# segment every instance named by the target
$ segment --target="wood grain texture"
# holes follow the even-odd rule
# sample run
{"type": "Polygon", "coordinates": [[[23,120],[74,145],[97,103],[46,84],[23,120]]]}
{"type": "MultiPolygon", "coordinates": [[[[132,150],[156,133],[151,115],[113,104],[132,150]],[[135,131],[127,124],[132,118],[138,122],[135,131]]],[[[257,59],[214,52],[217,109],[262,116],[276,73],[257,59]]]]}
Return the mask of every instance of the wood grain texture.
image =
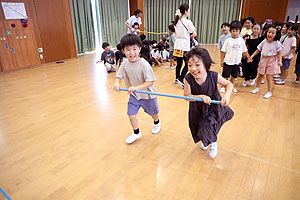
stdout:
{"type": "MultiPolygon", "coordinates": [[[[259,95],[249,94],[254,86],[242,87],[242,79],[238,78],[237,85],[238,93],[231,96],[230,106],[235,112],[234,118],[223,126],[218,136],[218,156],[214,159],[210,159],[207,152],[202,151],[199,144],[193,143],[188,126],[188,102],[174,98],[158,97],[160,111],[159,116],[162,121],[161,132],[157,135],[151,134],[153,122],[150,117],[141,110],[138,115],[139,125],[143,136],[131,145],[126,145],[125,140],[132,132],[128,118],[126,114],[128,97],[127,92],[116,92],[112,90],[115,73],[107,74],[103,65],[94,63],[100,55],[90,54],[66,61],[64,64],[47,64],[40,67],[0,74],[0,185],[12,199],[50,199],[65,200],[101,199],[105,200],[126,199],[188,200],[209,199],[237,200],[254,199],[299,199],[300,195],[300,122],[300,85],[292,84],[295,59],[291,62],[290,73],[285,86],[274,86],[273,98],[266,100],[261,97],[267,91],[266,84],[262,85],[259,95]]],[[[174,85],[174,70],[154,66],[153,69],[157,78],[155,85],[157,92],[182,95],[183,91],[178,85],[174,85]]],[[[211,69],[221,73],[219,50],[214,46],[206,46],[216,64],[211,69]]]]}

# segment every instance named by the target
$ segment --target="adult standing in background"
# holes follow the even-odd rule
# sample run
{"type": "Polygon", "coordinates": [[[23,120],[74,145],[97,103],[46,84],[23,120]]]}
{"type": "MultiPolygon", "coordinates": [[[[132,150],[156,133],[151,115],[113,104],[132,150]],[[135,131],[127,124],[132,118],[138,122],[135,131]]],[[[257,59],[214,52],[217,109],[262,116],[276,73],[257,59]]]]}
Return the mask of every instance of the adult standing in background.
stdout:
{"type": "Polygon", "coordinates": [[[143,12],[139,9],[138,8],[135,12],[134,10],[133,16],[130,17],[125,23],[126,27],[128,28],[128,32],[126,33],[131,33],[131,29],[133,28],[133,25],[136,21],[139,25],[139,27],[142,23],[141,19],[142,13],[143,12]]]}
{"type": "Polygon", "coordinates": [[[183,81],[188,70],[188,68],[186,60],[184,53],[190,51],[190,39],[196,37],[196,30],[191,20],[187,19],[189,15],[189,5],[187,4],[182,4],[176,12],[175,16],[176,15],[174,23],[175,26],[176,38],[174,46],[174,56],[177,56],[176,77],[175,84],[180,84],[184,89],[184,85],[183,81]],[[182,71],[181,70],[183,62],[184,59],[184,65],[185,65],[182,71]]]}

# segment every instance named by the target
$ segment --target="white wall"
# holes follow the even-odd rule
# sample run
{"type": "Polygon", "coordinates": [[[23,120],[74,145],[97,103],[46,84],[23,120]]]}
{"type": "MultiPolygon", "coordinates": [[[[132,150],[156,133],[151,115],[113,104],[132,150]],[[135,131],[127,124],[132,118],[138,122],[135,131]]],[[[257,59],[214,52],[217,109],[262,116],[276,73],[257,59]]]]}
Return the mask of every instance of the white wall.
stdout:
{"type": "Polygon", "coordinates": [[[289,0],[289,4],[287,14],[285,19],[286,21],[287,16],[291,17],[289,19],[293,21],[295,20],[296,15],[298,15],[298,23],[300,23],[300,0],[289,0]]]}

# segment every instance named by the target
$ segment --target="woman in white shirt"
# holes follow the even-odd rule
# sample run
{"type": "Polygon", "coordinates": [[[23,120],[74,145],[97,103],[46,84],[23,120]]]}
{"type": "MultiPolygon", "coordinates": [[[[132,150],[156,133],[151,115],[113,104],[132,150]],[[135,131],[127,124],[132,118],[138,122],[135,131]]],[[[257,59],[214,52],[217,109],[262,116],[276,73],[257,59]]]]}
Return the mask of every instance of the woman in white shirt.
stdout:
{"type": "Polygon", "coordinates": [[[174,46],[174,56],[177,56],[176,77],[175,84],[180,84],[184,89],[184,85],[183,81],[188,69],[187,63],[185,58],[184,53],[190,51],[190,39],[196,37],[196,30],[191,20],[186,19],[189,15],[189,5],[187,4],[182,4],[176,12],[175,23],[174,21],[176,36],[176,38],[174,46]],[[183,61],[184,60],[185,65],[182,71],[181,70],[181,69],[183,61]]]}
{"type": "Polygon", "coordinates": [[[131,33],[131,31],[133,24],[137,22],[139,25],[139,27],[142,23],[141,19],[142,13],[143,12],[139,9],[138,8],[135,12],[134,10],[133,16],[130,17],[125,23],[125,24],[127,27],[128,28],[128,32],[126,33],[131,33]]]}

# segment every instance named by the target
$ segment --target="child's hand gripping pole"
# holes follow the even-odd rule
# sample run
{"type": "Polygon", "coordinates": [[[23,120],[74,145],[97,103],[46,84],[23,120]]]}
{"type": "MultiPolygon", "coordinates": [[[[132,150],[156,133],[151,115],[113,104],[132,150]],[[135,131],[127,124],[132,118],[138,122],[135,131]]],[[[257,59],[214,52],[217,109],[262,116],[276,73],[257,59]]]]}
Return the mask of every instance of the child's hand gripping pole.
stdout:
{"type": "MultiPolygon", "coordinates": [[[[134,90],[134,92],[139,93],[148,94],[160,96],[170,97],[183,99],[192,100],[203,102],[203,99],[199,98],[190,97],[182,96],[167,94],[152,92],[138,90],[134,90]]],[[[211,103],[214,104],[221,104],[221,101],[213,100],[211,100],[211,103]]],[[[120,91],[128,91],[128,89],[123,88],[119,88],[120,91]]]]}

